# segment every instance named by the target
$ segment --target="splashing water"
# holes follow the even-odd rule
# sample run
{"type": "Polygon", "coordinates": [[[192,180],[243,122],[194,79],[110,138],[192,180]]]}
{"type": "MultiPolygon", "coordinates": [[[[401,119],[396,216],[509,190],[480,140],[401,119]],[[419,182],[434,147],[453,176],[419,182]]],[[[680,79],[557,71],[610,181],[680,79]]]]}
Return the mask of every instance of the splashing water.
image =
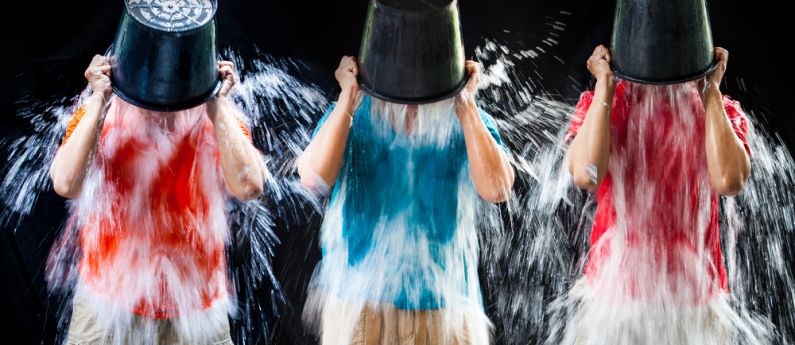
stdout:
{"type": "Polygon", "coordinates": [[[628,148],[610,161],[618,217],[613,234],[591,249],[586,241],[593,225],[595,200],[590,195],[575,189],[565,166],[566,137],[573,108],[530,91],[541,86],[527,83],[519,71],[525,57],[496,42],[488,41],[476,51],[487,73],[497,74],[483,77],[488,82],[480,92],[479,105],[498,116],[501,133],[512,150],[512,161],[520,173],[514,196],[499,213],[491,212],[482,215],[485,288],[492,302],[490,314],[497,330],[497,342],[507,344],[545,343],[552,344],[703,344],[789,344],[793,330],[793,281],[788,264],[792,262],[793,201],[795,197],[795,163],[780,140],[773,138],[751,117],[749,140],[753,173],[740,196],[720,199],[721,242],[728,275],[728,293],[715,287],[714,271],[725,263],[711,255],[708,243],[716,246],[718,238],[705,236],[711,213],[711,190],[704,174],[703,111],[682,100],[692,95],[693,84],[645,89],[651,96],[632,99],[634,112],[626,125],[628,148]],[[676,176],[696,175],[686,194],[695,200],[675,200],[678,193],[652,183],[664,178],[676,180],[676,176]],[[661,157],[676,164],[653,170],[648,154],[661,146],[669,151],[661,157]],[[587,280],[580,278],[593,262],[601,262],[601,268],[587,280]],[[660,109],[666,107],[677,116],[661,119],[660,109]],[[672,128],[666,138],[660,129],[663,120],[672,128]],[[701,207],[669,207],[677,203],[684,205],[697,201],[701,207]],[[692,229],[692,233],[672,233],[672,229],[692,229]],[[600,254],[608,257],[601,260],[592,258],[600,254]],[[610,248],[610,255],[604,255],[605,246],[610,248]],[[700,146],[701,150],[681,149],[700,146]],[[654,137],[653,143],[642,139],[654,137]]]}
{"type": "Polygon", "coordinates": [[[406,325],[424,324],[428,334],[418,333],[417,337],[439,337],[451,342],[465,335],[469,344],[488,344],[488,321],[482,306],[477,270],[478,244],[475,216],[481,203],[468,172],[463,132],[454,112],[452,99],[417,106],[415,111],[408,106],[379,101],[368,96],[364,98],[354,118],[347,141],[346,154],[321,230],[321,240],[324,256],[314,274],[304,315],[311,328],[320,328],[323,344],[347,344],[353,342],[357,327],[368,327],[370,318],[380,320],[381,341],[391,343],[403,340],[406,325]],[[426,314],[427,309],[439,309],[426,314]]]}
{"type": "MultiPolygon", "coordinates": [[[[538,72],[536,76],[520,73],[545,50],[515,49],[488,40],[476,50],[485,72],[478,98],[479,107],[496,116],[496,122],[518,174],[514,197],[501,207],[480,204],[466,179],[456,175],[457,212],[468,228],[451,239],[456,251],[480,243],[480,278],[496,344],[561,343],[575,322],[588,331],[608,332],[625,313],[643,314],[664,324],[677,322],[659,310],[699,296],[691,293],[709,290],[710,274],[696,269],[721,264],[703,252],[683,250],[662,254],[687,269],[670,276],[650,264],[662,260],[619,260],[652,256],[648,247],[617,246],[632,236],[651,238],[658,235],[637,224],[656,225],[652,219],[621,219],[618,233],[609,240],[613,252],[588,293],[575,294],[589,251],[587,240],[594,218],[594,197],[574,188],[565,166],[565,136],[574,108],[547,95],[538,72]],[[633,294],[647,297],[632,305],[614,305],[628,294],[613,295],[615,285],[626,284],[632,278],[633,294]],[[684,296],[663,296],[658,288],[649,287],[647,278],[672,285],[683,284],[684,296]],[[633,265],[638,270],[629,278],[614,271],[619,264],[633,265]],[[612,297],[605,302],[592,293],[594,285],[612,297]],[[593,312],[581,317],[584,300],[593,312]]],[[[295,158],[308,143],[315,116],[325,109],[328,96],[317,88],[292,77],[306,68],[299,63],[269,57],[247,62],[230,51],[225,52],[241,69],[241,82],[235,89],[234,99],[248,117],[254,139],[267,158],[271,175],[262,202],[225,204],[234,231],[221,237],[229,243],[230,289],[247,292],[220,308],[226,312],[237,309],[244,326],[238,337],[245,344],[255,321],[264,319],[260,305],[276,305],[284,300],[269,262],[278,240],[272,230],[273,219],[307,217],[307,210],[322,210],[322,200],[303,189],[291,174],[295,158]],[[269,300],[261,301],[251,292],[264,285],[270,286],[269,300]]],[[[752,174],[742,193],[732,198],[720,197],[720,233],[729,288],[718,304],[708,303],[708,308],[735,334],[735,344],[790,344],[795,337],[795,290],[789,265],[794,260],[792,232],[795,228],[795,162],[779,138],[766,132],[759,117],[750,116],[749,146],[752,153],[752,174]]],[[[2,143],[10,153],[0,185],[0,221],[12,229],[29,216],[38,197],[50,189],[47,170],[75,106],[61,106],[63,99],[41,112],[22,111],[20,116],[31,124],[33,131],[2,143]]],[[[436,265],[416,276],[439,281],[437,294],[461,297],[450,304],[462,306],[462,312],[450,312],[443,324],[453,333],[465,313],[484,315],[475,289],[459,289],[457,285],[477,286],[477,260],[471,256],[440,271],[426,239],[414,233],[411,243],[396,243],[386,228],[405,235],[409,230],[402,221],[395,224],[376,223],[385,244],[363,261],[374,266],[407,253],[394,248],[425,248],[417,254],[436,265]],[[468,276],[466,280],[451,278],[452,274],[468,276]]],[[[340,282],[334,270],[351,270],[345,261],[321,263],[311,287],[316,291],[336,292],[338,296],[351,296],[376,291],[380,300],[394,297],[398,280],[381,269],[376,279],[367,279],[357,272],[345,272],[355,280],[340,282]],[[338,286],[354,287],[340,292],[338,286]]],[[[52,255],[49,275],[56,296],[73,294],[78,265],[77,233],[72,222],[52,255]]],[[[681,336],[703,341],[708,327],[695,322],[684,328],[659,330],[644,322],[623,319],[634,329],[662,334],[661,342],[678,342],[681,336]]],[[[327,209],[322,242],[339,251],[344,234],[338,228],[345,199],[340,198],[327,209]]],[[[112,310],[97,310],[105,315],[109,334],[124,330],[129,321],[112,310]]],[[[429,131],[426,137],[438,140],[458,131],[455,121],[432,124],[450,131],[429,131]]],[[[677,112],[681,133],[692,133],[700,121],[677,112]]],[[[367,305],[354,302],[341,309],[341,319],[351,320],[367,305]]],[[[378,103],[372,113],[393,114],[398,123],[406,111],[378,103]]],[[[644,212],[658,213],[646,203],[634,203],[626,197],[617,209],[645,206],[644,212]]],[[[308,310],[318,314],[329,293],[309,301],[308,310]]],[[[640,113],[635,123],[639,131],[653,118],[651,112],[640,113]]],[[[704,219],[708,210],[699,208],[680,222],[704,219]]],[[[621,190],[641,198],[655,195],[626,187],[621,190]]],[[[701,180],[695,189],[703,199],[709,190],[701,180]]],[[[622,160],[611,160],[611,170],[624,172],[622,160]]],[[[686,238],[696,243],[703,238],[703,231],[686,238]]],[[[664,92],[674,95],[684,91],[671,87],[664,92]]],[[[681,313],[682,317],[700,316],[698,311],[681,313]]],[[[638,173],[657,174],[662,172],[645,169],[638,173]]],[[[77,201],[75,209],[91,209],[77,201]]],[[[607,343],[621,343],[622,339],[606,339],[607,343]]],[[[66,330],[66,311],[60,329],[66,330]]],[[[222,319],[221,312],[206,319],[222,319]]],[[[101,305],[89,299],[85,303],[101,305]]]]}
{"type": "MultiPolygon", "coordinates": [[[[267,320],[266,312],[285,302],[269,261],[278,240],[272,229],[272,220],[297,210],[319,208],[318,202],[289,178],[268,176],[266,194],[260,202],[227,201],[218,181],[212,147],[191,151],[192,143],[205,143],[211,136],[201,107],[172,114],[170,122],[142,120],[148,116],[115,99],[105,115],[105,131],[96,160],[87,174],[82,195],[71,203],[73,216],[52,249],[47,268],[48,287],[56,298],[75,296],[73,303],[95,320],[107,343],[148,343],[177,334],[186,341],[206,340],[226,324],[227,315],[241,317],[243,326],[237,337],[240,343],[248,343],[254,320],[267,320]],[[154,184],[166,189],[174,187],[157,181],[164,177],[184,173],[173,185],[179,186],[181,181],[191,181],[190,197],[181,201],[167,198],[184,194],[184,190],[166,194],[146,187],[154,184]],[[150,318],[134,316],[130,310],[159,317],[172,317],[167,332],[150,318]],[[190,212],[172,214],[168,210],[183,202],[189,203],[190,212]],[[140,153],[126,161],[113,161],[119,151],[140,153]],[[122,223],[134,231],[112,234],[113,225],[122,223]],[[254,291],[261,288],[270,289],[265,300],[259,300],[254,291]],[[172,174],[161,174],[156,171],[167,165],[172,174]],[[107,247],[110,235],[119,247],[107,247]],[[182,164],[185,159],[192,160],[196,168],[182,164]],[[241,291],[242,300],[236,300],[234,291],[241,291]],[[225,242],[230,244],[227,258],[224,253],[225,242]],[[149,242],[155,235],[165,241],[149,242]],[[178,230],[191,228],[203,229],[194,232],[178,230]],[[194,193],[204,193],[204,198],[196,198],[194,193]],[[185,232],[195,236],[185,240],[185,232]],[[234,231],[230,233],[228,224],[233,224],[234,231]],[[231,268],[227,276],[226,260],[231,268]],[[170,250],[182,253],[175,257],[170,250]],[[268,203],[282,206],[269,208],[268,203]],[[103,265],[101,274],[95,270],[103,265]]],[[[283,173],[307,141],[306,125],[326,102],[326,97],[318,87],[298,80],[290,73],[300,73],[304,66],[293,61],[265,56],[262,60],[245,61],[232,51],[225,52],[241,69],[241,81],[233,91],[234,100],[243,111],[257,145],[268,158],[269,171],[283,173]]],[[[29,215],[37,198],[51,188],[47,173],[68,121],[87,92],[83,92],[72,106],[47,106],[45,112],[22,111],[22,115],[35,131],[6,142],[10,161],[2,182],[3,224],[15,228],[29,215]]],[[[66,331],[69,311],[65,309],[60,314],[59,330],[66,331]]]]}

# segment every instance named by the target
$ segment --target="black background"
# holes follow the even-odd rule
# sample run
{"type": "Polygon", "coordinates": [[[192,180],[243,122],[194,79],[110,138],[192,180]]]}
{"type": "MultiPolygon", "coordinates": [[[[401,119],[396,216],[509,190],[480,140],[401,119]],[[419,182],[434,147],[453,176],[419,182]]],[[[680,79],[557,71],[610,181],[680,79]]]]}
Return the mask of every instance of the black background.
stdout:
{"type": "MultiPolygon", "coordinates": [[[[104,52],[112,41],[123,5],[121,0],[85,0],[56,2],[18,1],[2,10],[0,40],[0,86],[0,136],[4,138],[29,130],[14,114],[31,102],[73,96],[85,87],[83,71],[94,54],[104,52]]],[[[220,0],[217,18],[219,47],[234,47],[244,56],[255,56],[255,47],[268,54],[299,59],[311,67],[304,79],[314,82],[332,93],[336,92],[333,71],[342,55],[357,54],[367,4],[365,0],[310,1],[268,0],[253,1],[220,0]]],[[[739,99],[753,116],[766,118],[768,126],[781,135],[792,151],[795,140],[792,86],[795,36],[791,17],[792,11],[784,1],[710,1],[709,6],[715,43],[731,51],[724,91],[739,99]],[[740,79],[745,83],[745,89],[740,88],[740,79]]],[[[574,103],[579,92],[567,77],[571,75],[583,86],[591,80],[583,64],[595,45],[609,41],[614,6],[612,1],[576,0],[542,1],[518,0],[459,0],[468,57],[472,57],[474,47],[490,37],[534,43],[543,39],[549,17],[555,17],[568,25],[559,38],[560,44],[543,57],[551,68],[537,70],[544,78],[543,84],[559,98],[574,103]],[[561,17],[560,10],[572,13],[561,17]],[[553,55],[563,60],[563,64],[554,60],[553,55]]],[[[0,322],[0,340],[10,344],[51,344],[54,340],[58,304],[48,301],[42,277],[46,255],[65,218],[63,201],[51,192],[39,199],[34,214],[17,229],[4,229],[0,241],[0,310],[5,321],[0,322]]],[[[253,334],[253,341],[289,344],[312,343],[312,339],[304,334],[299,320],[301,296],[307,277],[319,256],[316,242],[319,216],[315,215],[308,224],[278,224],[277,232],[283,243],[277,249],[273,264],[292,304],[280,306],[281,318],[267,334],[253,334]],[[301,260],[296,260],[295,249],[301,247],[301,260]]],[[[3,163],[7,153],[0,151],[3,163]]]]}

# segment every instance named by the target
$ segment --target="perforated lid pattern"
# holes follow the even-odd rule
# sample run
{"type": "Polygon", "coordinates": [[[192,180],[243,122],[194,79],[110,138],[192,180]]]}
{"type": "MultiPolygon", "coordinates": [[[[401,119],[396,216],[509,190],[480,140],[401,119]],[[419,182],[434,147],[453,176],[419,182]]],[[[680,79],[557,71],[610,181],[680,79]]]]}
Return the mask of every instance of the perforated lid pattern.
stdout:
{"type": "Polygon", "coordinates": [[[199,27],[212,20],[215,9],[215,2],[211,0],[127,0],[127,7],[130,14],[137,20],[153,28],[166,31],[184,31],[199,27]]]}

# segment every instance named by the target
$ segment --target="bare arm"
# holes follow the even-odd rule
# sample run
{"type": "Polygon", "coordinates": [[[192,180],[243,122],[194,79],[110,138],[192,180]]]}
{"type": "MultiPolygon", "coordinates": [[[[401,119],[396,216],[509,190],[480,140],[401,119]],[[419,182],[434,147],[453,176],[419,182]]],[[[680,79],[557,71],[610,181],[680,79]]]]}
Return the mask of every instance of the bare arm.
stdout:
{"type": "Polygon", "coordinates": [[[72,199],[77,197],[82,189],[84,178],[89,165],[89,160],[96,148],[103,121],[102,115],[107,99],[111,94],[111,84],[110,79],[111,67],[108,61],[104,56],[96,55],[86,71],[85,76],[91,86],[93,93],[84,104],[84,114],[67,141],[58,150],[50,168],[50,176],[56,193],[63,197],[72,199]]]}
{"type": "Polygon", "coordinates": [[[567,154],[568,169],[578,187],[590,190],[596,189],[603,180],[607,172],[610,152],[610,111],[615,87],[610,68],[610,54],[606,47],[599,45],[588,61],[588,68],[597,80],[594,92],[593,101],[586,114],[585,119],[577,134],[570,144],[567,154]]]}
{"type": "Polygon", "coordinates": [[[298,159],[297,166],[302,185],[313,191],[321,191],[331,186],[335,183],[342,165],[348,136],[353,115],[356,111],[355,106],[356,97],[359,91],[359,86],[356,77],[359,71],[354,57],[345,56],[335,74],[342,89],[335,107],[316,135],[298,159]]]}
{"type": "Polygon", "coordinates": [[[219,62],[219,72],[224,79],[224,84],[217,97],[208,102],[207,107],[208,116],[212,122],[217,142],[223,175],[226,187],[230,194],[236,198],[243,201],[257,198],[262,194],[264,182],[267,176],[267,170],[259,152],[245,135],[239,124],[239,119],[241,115],[228,98],[228,94],[235,82],[232,62],[219,62]]]}
{"type": "Polygon", "coordinates": [[[728,57],[728,51],[721,48],[715,49],[719,64],[715,72],[706,79],[706,89],[702,97],[706,113],[705,124],[705,144],[709,177],[710,182],[713,188],[722,195],[733,196],[740,192],[751,171],[750,159],[744,145],[736,135],[724,108],[719,86],[727,65],[728,57]]]}
{"type": "Polygon", "coordinates": [[[456,99],[456,114],[461,124],[464,135],[470,169],[470,174],[477,191],[481,198],[492,203],[504,202],[510,196],[515,177],[513,168],[505,154],[490,133],[480,116],[474,97],[479,79],[479,67],[475,61],[466,61],[466,69],[470,77],[465,93],[456,99]]]}

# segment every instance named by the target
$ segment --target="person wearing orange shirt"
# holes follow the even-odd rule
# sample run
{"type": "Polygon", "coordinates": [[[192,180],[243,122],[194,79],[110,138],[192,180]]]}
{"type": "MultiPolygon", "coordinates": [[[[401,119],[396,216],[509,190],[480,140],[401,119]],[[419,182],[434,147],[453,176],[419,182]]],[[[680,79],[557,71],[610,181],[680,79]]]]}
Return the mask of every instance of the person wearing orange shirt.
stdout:
{"type": "Polygon", "coordinates": [[[240,200],[251,200],[261,195],[267,171],[260,153],[253,145],[241,115],[228,97],[236,78],[232,62],[220,62],[218,66],[223,85],[217,95],[208,102],[190,109],[168,113],[145,110],[131,104],[111,93],[111,66],[107,57],[96,55],[85,73],[92,92],[74,114],[49,172],[56,193],[72,200],[69,226],[74,228],[79,245],[78,278],[67,340],[68,344],[184,344],[231,344],[228,315],[233,310],[224,252],[229,230],[225,208],[228,195],[240,200]]]}

